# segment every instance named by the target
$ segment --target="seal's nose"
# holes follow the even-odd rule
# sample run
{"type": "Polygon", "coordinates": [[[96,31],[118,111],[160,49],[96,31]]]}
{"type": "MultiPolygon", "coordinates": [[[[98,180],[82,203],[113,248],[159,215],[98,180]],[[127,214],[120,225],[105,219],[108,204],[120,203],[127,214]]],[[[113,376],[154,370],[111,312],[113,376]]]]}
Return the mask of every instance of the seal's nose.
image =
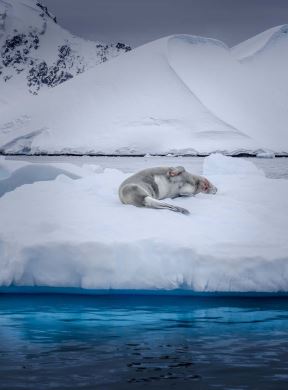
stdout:
{"type": "Polygon", "coordinates": [[[217,189],[216,187],[213,187],[211,191],[212,194],[216,194],[218,190],[217,189]]]}

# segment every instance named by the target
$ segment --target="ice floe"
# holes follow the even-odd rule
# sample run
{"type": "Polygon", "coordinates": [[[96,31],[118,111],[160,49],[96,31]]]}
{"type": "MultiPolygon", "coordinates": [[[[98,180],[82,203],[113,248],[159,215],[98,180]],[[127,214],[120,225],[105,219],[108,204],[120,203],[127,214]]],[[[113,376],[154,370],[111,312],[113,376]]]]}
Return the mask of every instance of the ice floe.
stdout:
{"type": "Polygon", "coordinates": [[[288,292],[288,244],[287,237],[288,181],[281,179],[269,179],[250,162],[218,155],[211,155],[205,159],[203,172],[219,189],[215,196],[200,194],[192,198],[178,198],[171,201],[190,210],[191,215],[186,216],[162,210],[144,209],[121,204],[117,193],[119,184],[129,175],[116,169],[82,168],[82,174],[76,179],[62,172],[52,180],[23,183],[0,198],[0,286],[13,286],[79,287],[84,289],[125,290],[141,290],[172,291],[178,289],[191,292],[288,292]]]}

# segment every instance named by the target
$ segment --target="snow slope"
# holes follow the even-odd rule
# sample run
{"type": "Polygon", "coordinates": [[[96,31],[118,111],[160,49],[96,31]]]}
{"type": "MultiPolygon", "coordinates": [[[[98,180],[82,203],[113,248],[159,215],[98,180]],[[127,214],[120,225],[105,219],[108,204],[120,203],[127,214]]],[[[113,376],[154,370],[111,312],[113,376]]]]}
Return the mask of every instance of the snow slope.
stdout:
{"type": "Polygon", "coordinates": [[[183,35],[175,35],[152,42],[88,71],[52,90],[43,92],[32,107],[28,100],[15,110],[8,110],[0,118],[0,150],[5,153],[28,153],[124,154],[203,154],[219,151],[230,154],[248,153],[255,154],[266,152],[280,154],[288,154],[288,123],[287,96],[288,92],[287,53],[288,40],[285,26],[280,26],[249,42],[231,50],[221,42],[212,39],[183,35]]]}
{"type": "MultiPolygon", "coordinates": [[[[195,45],[193,38],[176,37],[170,41],[171,48],[170,52],[171,58],[170,62],[177,73],[205,106],[218,117],[252,139],[256,141],[259,146],[279,152],[288,150],[288,112],[286,103],[288,96],[288,76],[287,72],[288,60],[288,43],[287,26],[282,26],[277,29],[273,29],[273,33],[268,43],[262,44],[263,36],[253,38],[254,45],[262,43],[261,49],[258,47],[253,56],[240,61],[235,58],[235,52],[230,50],[218,41],[206,40],[195,45]],[[193,72],[189,65],[193,62],[193,72]]],[[[244,44],[241,48],[249,46],[244,44]]]]}
{"type": "MultiPolygon", "coordinates": [[[[288,250],[287,233],[288,223],[286,218],[288,181],[279,179],[268,179],[252,163],[220,155],[210,155],[204,162],[204,174],[219,187],[216,196],[201,194],[189,199],[179,198],[170,201],[190,209],[192,215],[186,216],[163,210],[143,209],[121,204],[117,196],[118,185],[128,176],[119,170],[107,169],[101,173],[93,171],[93,167],[78,168],[77,178],[61,174],[56,179],[21,185],[0,197],[0,286],[28,286],[79,287],[87,289],[112,289],[171,290],[178,289],[198,292],[288,292],[288,250]]],[[[1,160],[1,170],[6,169],[10,176],[22,167],[11,167],[11,162],[1,160]]],[[[63,171],[62,165],[58,163],[58,169],[63,171]]],[[[69,172],[69,165],[64,168],[69,172]]]]}
{"type": "Polygon", "coordinates": [[[51,14],[42,1],[32,0],[0,0],[0,104],[2,99],[10,101],[17,99],[18,103],[30,93],[37,94],[44,88],[56,86],[82,72],[106,60],[130,49],[127,45],[105,45],[98,42],[87,41],[74,36],[59,26],[55,16],[51,14]]]}
{"type": "MultiPolygon", "coordinates": [[[[235,46],[231,49],[232,53],[237,59],[242,60],[250,59],[256,55],[267,50],[265,49],[271,48],[282,41],[284,44],[287,39],[288,29],[288,25],[281,25],[269,29],[241,43],[235,46]]],[[[286,59],[283,55],[282,60],[286,59]]]]}

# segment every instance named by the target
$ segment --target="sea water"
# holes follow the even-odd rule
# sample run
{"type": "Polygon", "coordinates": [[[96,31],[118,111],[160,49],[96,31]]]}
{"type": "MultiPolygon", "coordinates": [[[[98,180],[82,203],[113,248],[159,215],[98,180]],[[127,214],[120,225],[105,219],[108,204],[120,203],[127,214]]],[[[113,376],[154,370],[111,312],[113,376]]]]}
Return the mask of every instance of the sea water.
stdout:
{"type": "MultiPolygon", "coordinates": [[[[177,157],[171,156],[155,157],[151,156],[143,157],[129,157],[77,156],[7,156],[6,158],[10,160],[21,160],[33,163],[70,163],[78,165],[89,164],[95,164],[105,168],[119,169],[126,173],[132,173],[145,168],[159,166],[175,166],[182,165],[193,174],[202,174],[202,170],[204,158],[202,157],[177,157]]],[[[264,171],[267,177],[274,178],[284,178],[288,179],[288,158],[261,158],[249,157],[244,159],[253,163],[264,171]]]]}
{"type": "Polygon", "coordinates": [[[288,300],[283,298],[221,298],[150,296],[109,296],[41,295],[0,295],[0,389],[10,390],[17,389],[135,389],[146,387],[158,389],[281,389],[286,390],[288,386],[288,300]]]}

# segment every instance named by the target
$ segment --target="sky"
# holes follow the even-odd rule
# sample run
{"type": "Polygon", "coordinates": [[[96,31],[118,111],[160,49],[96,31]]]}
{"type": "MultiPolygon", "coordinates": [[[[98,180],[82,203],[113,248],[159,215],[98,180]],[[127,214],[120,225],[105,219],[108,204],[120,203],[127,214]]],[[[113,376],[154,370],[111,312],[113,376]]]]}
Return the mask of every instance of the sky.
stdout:
{"type": "Polygon", "coordinates": [[[288,0],[42,0],[56,16],[60,25],[73,33],[86,39],[97,40],[109,43],[120,41],[135,47],[164,36],[181,33],[206,36],[222,40],[230,47],[273,26],[288,23],[288,0]]]}

